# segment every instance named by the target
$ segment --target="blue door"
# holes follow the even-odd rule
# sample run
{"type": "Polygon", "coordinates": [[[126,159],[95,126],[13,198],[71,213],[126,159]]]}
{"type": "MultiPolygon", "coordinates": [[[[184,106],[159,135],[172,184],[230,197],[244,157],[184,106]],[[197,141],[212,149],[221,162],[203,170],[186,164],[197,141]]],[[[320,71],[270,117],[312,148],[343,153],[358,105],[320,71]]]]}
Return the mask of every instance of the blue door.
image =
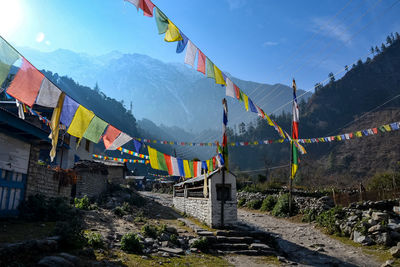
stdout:
{"type": "Polygon", "coordinates": [[[5,170],[0,168],[0,217],[18,216],[18,207],[22,199],[23,201],[26,182],[26,174],[21,173],[9,170],[5,170]]]}

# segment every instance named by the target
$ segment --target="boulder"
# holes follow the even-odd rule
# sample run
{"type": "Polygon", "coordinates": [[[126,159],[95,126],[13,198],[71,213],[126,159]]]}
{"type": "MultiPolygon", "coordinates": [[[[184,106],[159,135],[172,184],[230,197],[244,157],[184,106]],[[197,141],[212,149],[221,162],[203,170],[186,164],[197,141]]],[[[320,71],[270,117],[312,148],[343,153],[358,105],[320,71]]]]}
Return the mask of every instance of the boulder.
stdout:
{"type": "Polygon", "coordinates": [[[172,234],[176,234],[175,235],[177,234],[177,229],[173,227],[166,227],[166,231],[172,234]]]}
{"type": "Polygon", "coordinates": [[[389,222],[387,225],[388,228],[394,231],[395,231],[399,232],[400,230],[400,224],[392,222],[389,222]]]}
{"type": "Polygon", "coordinates": [[[377,244],[385,245],[386,246],[390,245],[391,241],[391,238],[389,233],[385,232],[381,233],[378,233],[374,234],[373,238],[377,244]]]}
{"type": "Polygon", "coordinates": [[[357,243],[359,243],[363,245],[371,245],[373,244],[373,240],[367,236],[363,235],[361,232],[355,231],[353,233],[353,241],[357,243]]]}
{"type": "Polygon", "coordinates": [[[392,240],[396,241],[400,240],[400,233],[396,231],[390,231],[390,233],[389,233],[392,240]]]}
{"type": "Polygon", "coordinates": [[[76,265],[74,264],[63,257],[57,256],[47,256],[43,258],[38,262],[38,266],[42,266],[51,267],[55,266],[62,267],[73,267],[76,265]]]}
{"type": "Polygon", "coordinates": [[[373,220],[380,221],[387,220],[388,218],[388,214],[383,212],[373,212],[371,217],[373,220]]]}
{"type": "Polygon", "coordinates": [[[369,225],[373,226],[379,223],[377,222],[379,221],[372,220],[374,219],[370,219],[367,221],[369,225]]]}
{"type": "Polygon", "coordinates": [[[146,245],[151,245],[155,242],[153,238],[146,238],[145,237],[144,242],[146,245]]]}
{"type": "Polygon", "coordinates": [[[353,222],[358,220],[358,216],[356,215],[354,215],[349,217],[348,216],[347,221],[353,222]]]}
{"type": "Polygon", "coordinates": [[[376,224],[378,225],[375,225],[369,228],[368,231],[370,233],[376,232],[380,232],[386,230],[386,227],[380,224],[376,224]]]}
{"type": "Polygon", "coordinates": [[[133,222],[134,218],[132,215],[124,215],[122,218],[127,221],[129,222],[133,222]]]}
{"type": "Polygon", "coordinates": [[[399,246],[395,246],[391,248],[390,249],[389,251],[393,257],[398,258],[400,257],[400,248],[399,246]]]}

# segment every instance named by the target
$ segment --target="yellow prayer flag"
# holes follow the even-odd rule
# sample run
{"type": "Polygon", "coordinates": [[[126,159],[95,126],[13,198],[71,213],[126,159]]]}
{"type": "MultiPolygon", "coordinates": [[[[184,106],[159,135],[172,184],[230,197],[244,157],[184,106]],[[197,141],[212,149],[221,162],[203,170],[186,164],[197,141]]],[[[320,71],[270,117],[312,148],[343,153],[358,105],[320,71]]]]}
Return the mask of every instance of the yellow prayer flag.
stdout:
{"type": "Polygon", "coordinates": [[[362,137],[362,132],[360,131],[358,131],[354,134],[358,137],[362,137]]]}
{"type": "Polygon", "coordinates": [[[183,160],[184,170],[185,174],[185,178],[191,178],[192,176],[188,160],[183,160]]]}
{"type": "Polygon", "coordinates": [[[71,135],[76,137],[78,138],[82,138],[85,132],[94,116],[95,116],[93,112],[80,105],[77,110],[69,127],[67,132],[71,135]]]}
{"type": "Polygon", "coordinates": [[[387,131],[391,131],[391,128],[389,124],[385,125],[383,125],[384,129],[387,131]]]}
{"type": "Polygon", "coordinates": [[[247,95],[243,93],[243,98],[245,106],[246,111],[248,111],[249,110],[249,106],[248,97],[247,95]]]}
{"type": "Polygon", "coordinates": [[[63,106],[65,95],[65,93],[61,93],[58,100],[57,106],[54,108],[50,125],[51,132],[49,136],[49,137],[52,141],[52,148],[50,152],[50,156],[52,162],[53,161],[55,157],[56,153],[57,143],[58,143],[59,129],[60,117],[63,106]]]}
{"type": "Polygon", "coordinates": [[[269,116],[265,113],[264,112],[265,118],[266,118],[268,123],[270,126],[274,126],[273,122],[272,121],[269,116]]]}
{"type": "Polygon", "coordinates": [[[168,29],[165,35],[165,36],[164,40],[168,42],[172,42],[179,41],[183,39],[181,35],[180,34],[179,30],[168,18],[168,29]]]}
{"type": "Polygon", "coordinates": [[[150,164],[153,169],[157,169],[158,171],[159,167],[157,155],[157,150],[154,149],[147,145],[148,149],[149,158],[150,160],[150,164]]]}
{"type": "Polygon", "coordinates": [[[214,68],[215,80],[217,84],[227,85],[226,84],[224,78],[220,69],[214,64],[214,68]]]}

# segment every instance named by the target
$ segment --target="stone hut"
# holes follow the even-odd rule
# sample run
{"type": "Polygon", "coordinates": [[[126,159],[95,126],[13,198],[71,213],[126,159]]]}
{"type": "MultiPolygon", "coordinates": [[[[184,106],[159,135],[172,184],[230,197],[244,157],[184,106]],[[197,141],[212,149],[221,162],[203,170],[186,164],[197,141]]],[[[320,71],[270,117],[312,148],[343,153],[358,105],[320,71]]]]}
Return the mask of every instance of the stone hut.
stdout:
{"type": "Polygon", "coordinates": [[[73,168],[77,174],[77,179],[76,186],[73,190],[72,194],[76,197],[80,198],[86,195],[89,197],[97,197],[101,194],[107,190],[107,182],[108,170],[106,165],[102,163],[91,161],[85,160],[77,162],[73,168]]]}
{"type": "Polygon", "coordinates": [[[224,177],[224,185],[223,182],[223,172],[219,169],[207,175],[202,175],[174,185],[173,200],[174,207],[180,211],[196,218],[214,228],[218,228],[227,226],[231,226],[235,224],[237,220],[236,180],[236,177],[231,173],[225,170],[224,177]]]}
{"type": "Polygon", "coordinates": [[[109,183],[116,184],[126,184],[126,176],[127,168],[125,163],[109,161],[93,160],[96,162],[104,164],[107,168],[108,172],[107,178],[109,183]]]}

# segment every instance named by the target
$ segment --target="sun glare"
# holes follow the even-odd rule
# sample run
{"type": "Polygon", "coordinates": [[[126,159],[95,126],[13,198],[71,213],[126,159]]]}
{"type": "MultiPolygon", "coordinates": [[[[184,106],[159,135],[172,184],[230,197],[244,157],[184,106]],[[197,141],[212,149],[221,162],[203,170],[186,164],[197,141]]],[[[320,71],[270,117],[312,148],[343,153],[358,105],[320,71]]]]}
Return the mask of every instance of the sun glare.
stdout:
{"type": "Polygon", "coordinates": [[[8,36],[14,33],[18,28],[22,20],[22,11],[21,7],[20,0],[0,0],[0,8],[1,12],[0,19],[0,34],[4,37],[8,36]]]}

